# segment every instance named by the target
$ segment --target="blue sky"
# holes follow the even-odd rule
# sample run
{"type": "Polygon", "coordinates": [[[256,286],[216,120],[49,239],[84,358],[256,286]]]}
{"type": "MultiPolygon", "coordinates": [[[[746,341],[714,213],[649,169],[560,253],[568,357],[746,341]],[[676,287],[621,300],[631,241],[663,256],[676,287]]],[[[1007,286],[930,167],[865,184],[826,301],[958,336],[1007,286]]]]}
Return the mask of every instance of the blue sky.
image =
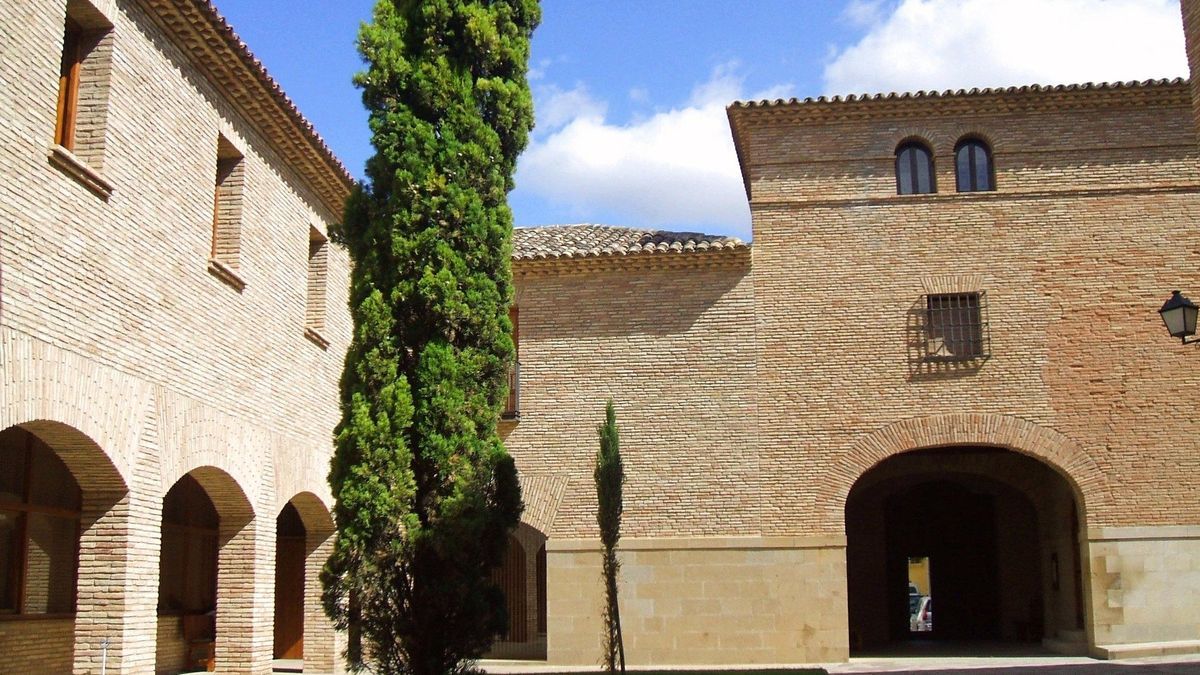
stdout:
{"type": "MultiPolygon", "coordinates": [[[[723,108],[736,99],[1157,78],[1187,76],[1177,0],[772,0],[544,0],[542,23],[534,35],[530,67],[538,125],[517,170],[517,189],[509,196],[517,225],[587,222],[731,234],[749,239],[749,216],[723,108]]],[[[371,152],[365,112],[349,78],[361,65],[353,44],[359,22],[369,18],[372,0],[214,0],[218,8],[353,173],[361,177],[363,164],[371,152]]]]}

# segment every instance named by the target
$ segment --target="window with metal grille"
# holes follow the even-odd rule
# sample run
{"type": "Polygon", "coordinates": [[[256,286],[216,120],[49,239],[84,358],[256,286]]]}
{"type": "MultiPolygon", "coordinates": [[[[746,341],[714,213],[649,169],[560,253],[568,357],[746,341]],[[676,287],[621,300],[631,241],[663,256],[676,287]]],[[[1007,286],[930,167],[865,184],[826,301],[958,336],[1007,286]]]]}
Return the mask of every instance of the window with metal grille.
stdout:
{"type": "Polygon", "coordinates": [[[988,327],[986,293],[981,291],[968,293],[934,294],[926,296],[925,329],[925,359],[930,360],[953,361],[966,361],[990,357],[990,343],[988,327]]]}

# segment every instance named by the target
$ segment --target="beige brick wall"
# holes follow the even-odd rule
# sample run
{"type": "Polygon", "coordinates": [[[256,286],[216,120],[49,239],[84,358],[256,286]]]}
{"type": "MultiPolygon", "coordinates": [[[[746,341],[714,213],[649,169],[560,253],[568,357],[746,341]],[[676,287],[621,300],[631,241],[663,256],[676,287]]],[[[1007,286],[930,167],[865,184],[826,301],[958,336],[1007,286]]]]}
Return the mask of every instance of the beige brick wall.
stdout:
{"type": "MultiPolygon", "coordinates": [[[[351,326],[345,306],[348,260],[343,250],[329,247],[323,348],[305,337],[310,230],[324,235],[335,217],[259,129],[246,120],[135,2],[107,0],[95,4],[112,28],[104,44],[112,60],[102,130],[91,129],[78,157],[114,189],[106,199],[48,160],[54,133],[59,62],[66,2],[40,0],[0,5],[0,24],[9,40],[2,68],[0,143],[0,274],[0,428],[20,423],[58,450],[97,509],[96,526],[82,535],[79,596],[72,658],[71,640],[40,640],[15,650],[0,648],[0,672],[73,658],[76,673],[98,670],[101,639],[110,638],[108,672],[150,673],[155,661],[158,551],[162,496],[182,474],[197,472],[225,518],[218,647],[223,672],[270,672],[275,516],[284,503],[300,494],[317,506],[314,512],[328,521],[329,492],[325,481],[332,428],[337,418],[337,383],[351,326]],[[210,271],[218,136],[227,138],[244,158],[236,272],[245,287],[239,290],[210,271]]],[[[307,608],[315,661],[332,670],[334,642],[313,608],[307,608]]],[[[46,622],[0,622],[0,632],[9,633],[46,622]]]]}
{"type": "Polygon", "coordinates": [[[663,269],[655,262],[630,263],[628,267],[590,271],[568,263],[558,267],[516,264],[515,270],[520,317],[521,419],[505,436],[527,485],[550,475],[567,482],[560,502],[555,491],[538,489],[525,496],[529,513],[544,509],[543,500],[555,501],[553,512],[542,516],[550,538],[597,536],[592,472],[598,444],[596,428],[603,418],[606,399],[615,401],[627,477],[623,531],[628,536],[729,535],[755,531],[761,522],[758,462],[755,450],[752,298],[747,254],[710,254],[713,267],[663,269]]]}
{"type": "MultiPolygon", "coordinates": [[[[643,538],[623,542],[620,595],[623,638],[628,663],[639,665],[819,663],[847,659],[844,538],[697,537],[693,538],[643,538]]],[[[549,622],[549,663],[594,664],[601,652],[603,594],[600,553],[596,540],[551,540],[548,545],[549,622]]]]}

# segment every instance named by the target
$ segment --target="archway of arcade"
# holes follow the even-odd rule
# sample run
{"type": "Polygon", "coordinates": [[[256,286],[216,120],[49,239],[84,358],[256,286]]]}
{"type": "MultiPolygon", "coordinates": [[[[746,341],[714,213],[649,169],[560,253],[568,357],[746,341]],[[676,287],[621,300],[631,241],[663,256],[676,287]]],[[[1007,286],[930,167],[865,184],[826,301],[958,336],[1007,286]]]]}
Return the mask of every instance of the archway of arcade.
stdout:
{"type": "Polygon", "coordinates": [[[1083,643],[1084,614],[1078,504],[1070,484],[1050,466],[1029,456],[1000,448],[963,446],[917,450],[890,457],[864,473],[855,484],[846,502],[848,608],[851,651],[905,642],[970,641],[1041,642],[1044,638],[1083,643]]]}
{"type": "Polygon", "coordinates": [[[336,652],[332,627],[325,616],[321,602],[320,570],[331,552],[334,528],[330,514],[320,500],[310,493],[300,493],[287,502],[276,517],[276,535],[273,657],[278,660],[289,661],[288,668],[298,664],[307,672],[329,672],[333,671],[336,652]]]}
{"type": "Polygon", "coordinates": [[[261,538],[250,503],[234,479],[222,470],[208,466],[195,469],[178,479],[163,498],[160,549],[156,667],[157,671],[194,672],[232,664],[242,665],[255,661],[253,641],[255,564],[261,538]]]}
{"type": "Polygon", "coordinates": [[[108,597],[126,598],[126,557],[108,551],[126,545],[129,534],[128,490],[121,475],[104,452],[93,440],[71,426],[41,419],[0,430],[0,672],[91,672],[108,656],[120,656],[123,646],[118,638],[125,618],[121,605],[114,607],[108,597]]]}
{"type": "Polygon", "coordinates": [[[492,578],[504,594],[508,618],[508,632],[497,637],[487,657],[502,659],[545,659],[547,655],[546,629],[546,536],[526,523],[520,523],[508,538],[508,545],[502,565],[493,571],[492,578]]]}

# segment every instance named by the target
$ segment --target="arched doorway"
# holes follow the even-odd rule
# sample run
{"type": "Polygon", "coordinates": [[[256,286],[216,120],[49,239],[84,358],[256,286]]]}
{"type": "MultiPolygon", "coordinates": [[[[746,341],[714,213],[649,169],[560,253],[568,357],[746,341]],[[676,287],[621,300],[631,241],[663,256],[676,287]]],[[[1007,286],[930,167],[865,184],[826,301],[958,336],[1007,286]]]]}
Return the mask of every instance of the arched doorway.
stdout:
{"type": "Polygon", "coordinates": [[[267,657],[253,645],[254,594],[247,591],[247,581],[255,578],[257,533],[253,511],[243,491],[230,474],[211,466],[201,466],[180,477],[164,495],[161,526],[162,538],[160,553],[156,671],[189,672],[211,671],[222,664],[246,664],[267,657]]]}
{"type": "Polygon", "coordinates": [[[860,476],[846,501],[847,567],[850,643],[852,650],[909,642],[968,641],[1036,642],[1072,635],[1083,628],[1082,579],[1076,498],[1070,484],[1052,468],[1038,460],[1016,452],[993,447],[957,446],[906,452],[884,460],[860,476]]]}
{"type": "Polygon", "coordinates": [[[292,497],[280,510],[276,518],[276,538],[274,574],[274,616],[273,657],[278,671],[330,672],[334,671],[337,651],[333,627],[324,612],[321,600],[320,573],[331,552],[334,530],[332,518],[324,503],[311,492],[302,492],[292,497]]]}
{"type": "Polygon", "coordinates": [[[545,556],[546,536],[526,523],[520,523],[508,538],[508,545],[502,565],[492,571],[492,579],[504,593],[509,627],[505,634],[497,636],[488,657],[506,659],[546,659],[546,560],[545,556]]]}
{"type": "Polygon", "coordinates": [[[273,655],[274,659],[303,660],[304,615],[306,532],[303,522],[296,508],[289,501],[281,511],[277,518],[275,582],[274,646],[273,655]]]}

